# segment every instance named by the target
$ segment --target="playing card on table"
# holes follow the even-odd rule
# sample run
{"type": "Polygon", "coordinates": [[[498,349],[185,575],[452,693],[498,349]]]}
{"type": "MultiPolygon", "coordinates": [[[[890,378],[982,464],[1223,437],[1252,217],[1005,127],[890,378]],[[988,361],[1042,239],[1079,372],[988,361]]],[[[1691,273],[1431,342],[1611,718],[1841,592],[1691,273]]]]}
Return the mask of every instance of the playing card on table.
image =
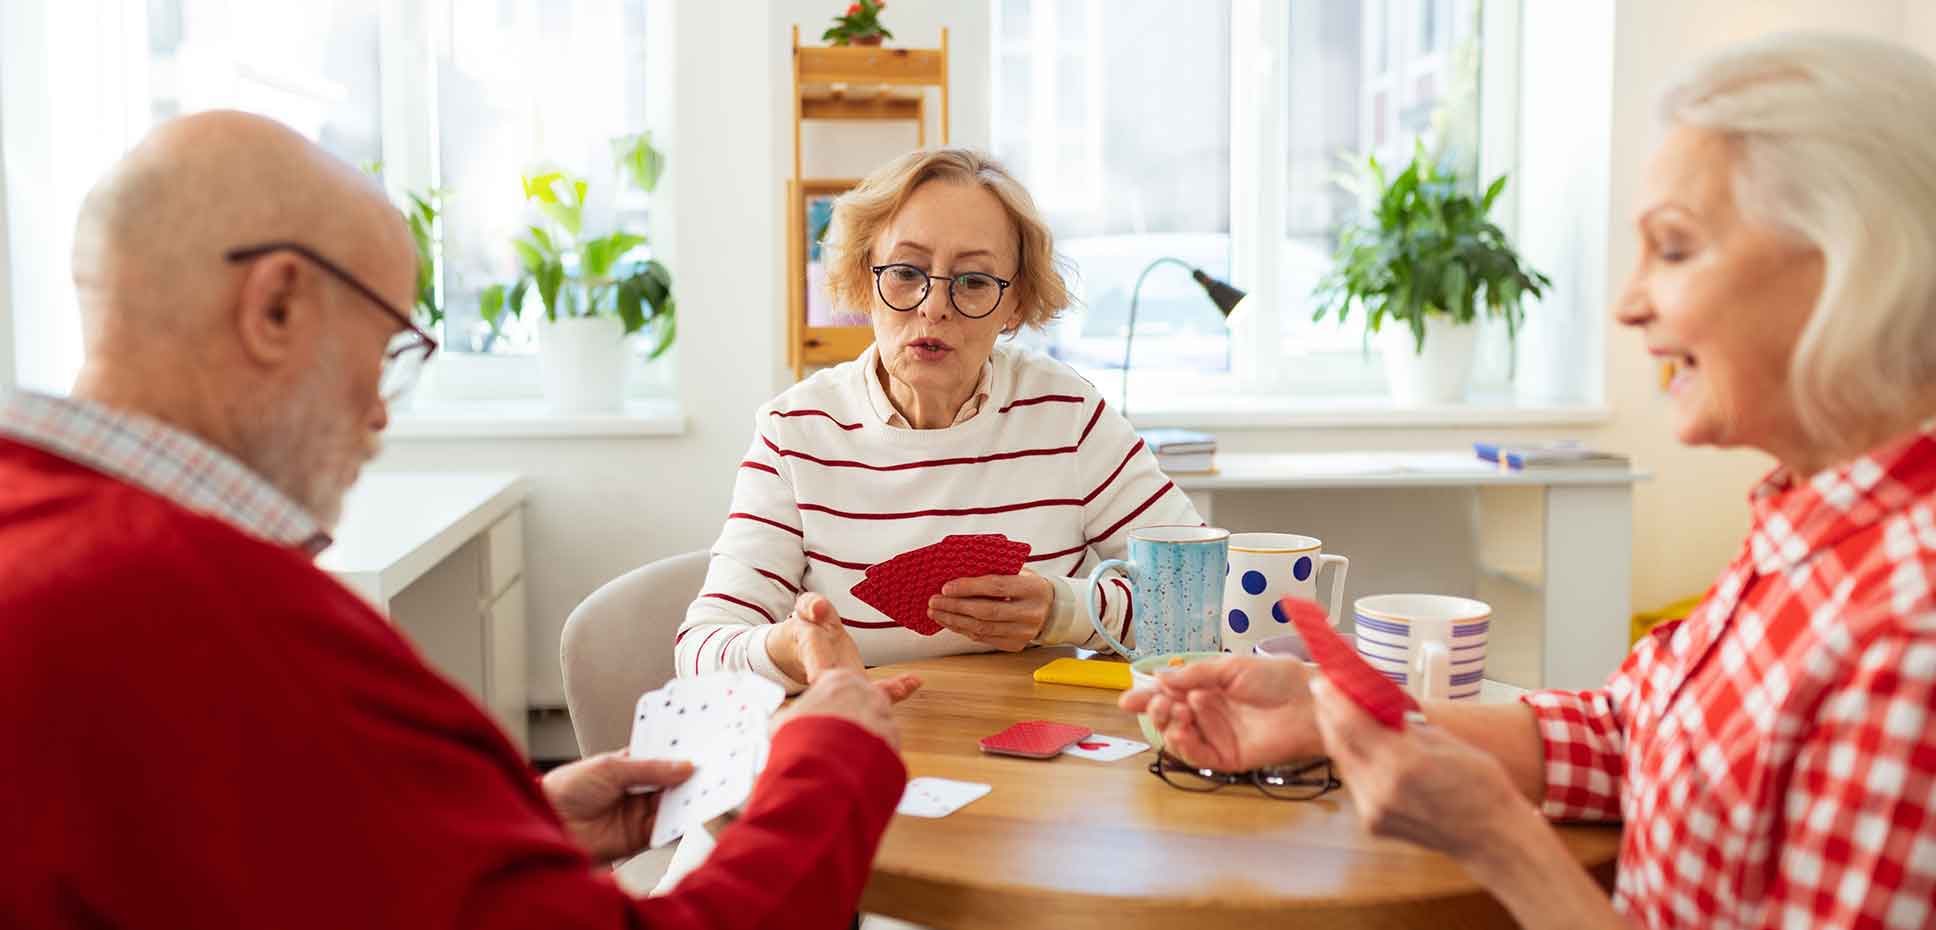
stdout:
{"type": "Polygon", "coordinates": [[[1093,734],[1062,750],[1063,754],[1101,762],[1113,762],[1136,755],[1148,749],[1148,744],[1125,738],[1093,734]]]}
{"type": "Polygon", "coordinates": [[[897,813],[927,818],[944,817],[990,792],[991,785],[933,777],[919,777],[910,780],[897,807],[897,813]]]}
{"type": "Polygon", "coordinates": [[[939,542],[908,551],[869,567],[863,580],[850,589],[855,596],[903,626],[927,637],[944,629],[928,616],[928,603],[948,582],[959,578],[1019,574],[1030,550],[1028,544],[1012,541],[999,534],[959,534],[946,537],[939,542]]]}
{"type": "Polygon", "coordinates": [[[983,752],[1037,759],[1048,759],[1062,753],[1067,747],[1092,736],[1094,731],[1086,727],[1038,720],[1019,722],[997,733],[981,739],[978,744],[983,752]]]}

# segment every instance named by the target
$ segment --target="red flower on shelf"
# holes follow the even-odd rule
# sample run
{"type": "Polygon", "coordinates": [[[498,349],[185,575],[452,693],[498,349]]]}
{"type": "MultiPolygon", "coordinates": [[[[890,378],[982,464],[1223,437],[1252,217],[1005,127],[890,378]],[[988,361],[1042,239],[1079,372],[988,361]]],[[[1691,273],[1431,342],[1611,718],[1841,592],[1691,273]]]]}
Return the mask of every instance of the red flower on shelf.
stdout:
{"type": "Polygon", "coordinates": [[[848,7],[845,14],[834,18],[834,24],[823,33],[822,39],[837,46],[860,45],[879,45],[883,39],[892,39],[894,35],[882,25],[879,19],[880,11],[885,8],[885,3],[878,0],[859,0],[848,7]]]}

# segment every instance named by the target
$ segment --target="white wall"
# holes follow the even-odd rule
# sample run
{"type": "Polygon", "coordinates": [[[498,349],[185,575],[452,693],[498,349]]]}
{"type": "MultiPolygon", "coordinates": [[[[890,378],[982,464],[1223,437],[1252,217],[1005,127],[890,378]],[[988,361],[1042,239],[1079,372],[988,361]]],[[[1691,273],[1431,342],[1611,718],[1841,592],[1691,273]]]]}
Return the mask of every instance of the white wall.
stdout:
{"type": "MultiPolygon", "coordinates": [[[[516,469],[533,478],[527,539],[536,697],[556,702],[556,633],[569,610],[597,585],[645,561],[711,544],[726,508],[735,464],[748,442],[751,412],[784,384],[780,279],[784,180],[792,165],[786,27],[800,22],[805,41],[816,41],[831,6],[807,0],[672,5],[677,34],[668,51],[677,67],[665,186],[677,223],[667,247],[681,295],[680,383],[691,430],[681,437],[626,440],[393,441],[377,467],[388,469],[516,469]],[[765,57],[724,53],[761,34],[769,37],[765,57]]],[[[1769,462],[1756,453],[1680,449],[1669,434],[1655,371],[1632,333],[1610,332],[1603,347],[1611,422],[1597,429],[1331,429],[1227,431],[1220,438],[1228,450],[1447,448],[1482,437],[1524,439],[1578,436],[1631,454],[1657,477],[1637,492],[1633,590],[1636,606],[1651,606],[1704,589],[1733,553],[1746,527],[1745,491],[1769,462]]],[[[1605,175],[1574,185],[1582,243],[1606,242],[1603,272],[1584,258],[1570,259],[1582,279],[1599,280],[1577,294],[1583,320],[1603,315],[1636,255],[1629,220],[1642,166],[1654,139],[1650,100],[1660,81],[1676,67],[1710,48],[1772,29],[1816,27],[1895,35],[1916,28],[1924,49],[1936,47],[1936,17],[1918,0],[1702,0],[1619,0],[1587,0],[1614,26],[1610,85],[1571,74],[1524,74],[1526,81],[1562,81],[1606,98],[1605,175]]],[[[1356,495],[1304,495],[1222,508],[1218,519],[1237,528],[1295,528],[1330,537],[1331,549],[1353,555],[1353,592],[1388,586],[1470,587],[1470,570],[1445,568],[1462,550],[1466,504],[1431,494],[1399,502],[1356,495]],[[1377,550],[1396,531],[1418,539],[1404,552],[1377,550]]],[[[887,18],[903,43],[930,43],[944,20],[952,28],[955,141],[985,144],[988,134],[988,12],[986,3],[896,0],[887,18]]],[[[1521,138],[1539,139],[1542,126],[1522,121],[1521,138]]]]}

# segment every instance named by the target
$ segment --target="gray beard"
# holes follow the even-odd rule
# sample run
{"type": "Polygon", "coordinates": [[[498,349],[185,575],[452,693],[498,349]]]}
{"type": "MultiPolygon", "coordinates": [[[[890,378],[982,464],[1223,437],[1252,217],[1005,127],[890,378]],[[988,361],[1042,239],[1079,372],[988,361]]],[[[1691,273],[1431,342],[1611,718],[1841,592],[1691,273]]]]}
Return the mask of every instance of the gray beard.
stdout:
{"type": "Polygon", "coordinates": [[[245,462],[262,477],[314,517],[326,532],[333,532],[340,521],[344,497],[361,462],[348,459],[364,451],[356,435],[361,414],[342,410],[346,358],[340,338],[327,334],[317,365],[279,409],[258,410],[243,439],[245,462]]]}

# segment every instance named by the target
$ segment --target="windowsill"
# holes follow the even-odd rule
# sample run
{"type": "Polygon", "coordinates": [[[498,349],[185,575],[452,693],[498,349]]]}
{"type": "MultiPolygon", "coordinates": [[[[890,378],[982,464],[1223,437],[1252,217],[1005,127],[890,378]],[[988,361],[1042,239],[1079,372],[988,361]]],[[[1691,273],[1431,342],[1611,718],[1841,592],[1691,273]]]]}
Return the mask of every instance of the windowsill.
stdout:
{"type": "Polygon", "coordinates": [[[1400,406],[1386,395],[1351,395],[1321,398],[1266,394],[1234,393],[1226,396],[1131,399],[1129,418],[1137,428],[1170,427],[1230,430],[1285,428],[1377,428],[1599,426],[1611,421],[1611,409],[1595,404],[1524,404],[1506,396],[1476,396],[1464,403],[1418,407],[1400,406]]]}
{"type": "Polygon", "coordinates": [[[561,414],[552,412],[543,400],[535,398],[438,404],[395,413],[385,434],[385,439],[432,440],[487,438],[577,438],[679,436],[686,432],[686,419],[678,403],[670,398],[628,399],[622,412],[606,414],[561,414]]]}

